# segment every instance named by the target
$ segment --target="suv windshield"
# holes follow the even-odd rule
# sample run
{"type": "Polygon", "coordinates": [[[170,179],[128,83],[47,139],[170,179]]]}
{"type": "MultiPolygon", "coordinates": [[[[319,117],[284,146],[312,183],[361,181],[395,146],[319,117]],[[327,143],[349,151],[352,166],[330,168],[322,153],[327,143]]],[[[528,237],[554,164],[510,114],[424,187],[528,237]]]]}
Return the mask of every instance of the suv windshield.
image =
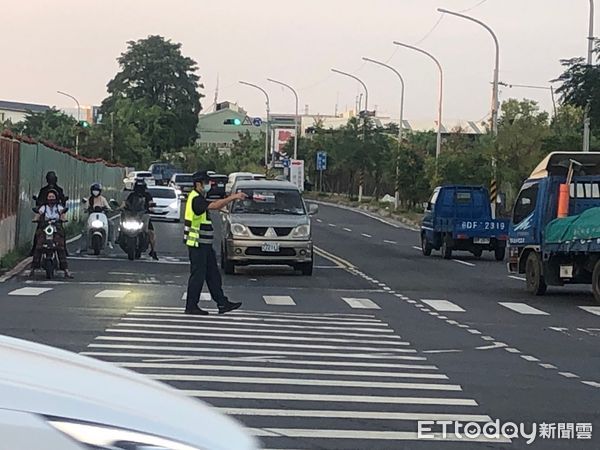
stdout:
{"type": "Polygon", "coordinates": [[[176,192],[172,189],[148,189],[148,191],[153,198],[163,198],[165,199],[176,198],[176,192]]]}
{"type": "Polygon", "coordinates": [[[192,181],[192,176],[190,175],[176,175],[175,178],[175,182],[180,183],[191,183],[192,181]]]}
{"type": "Polygon", "coordinates": [[[233,205],[231,211],[234,214],[282,214],[303,215],[306,213],[300,193],[297,191],[289,189],[241,189],[241,191],[247,194],[248,198],[242,201],[236,201],[233,205]]]}

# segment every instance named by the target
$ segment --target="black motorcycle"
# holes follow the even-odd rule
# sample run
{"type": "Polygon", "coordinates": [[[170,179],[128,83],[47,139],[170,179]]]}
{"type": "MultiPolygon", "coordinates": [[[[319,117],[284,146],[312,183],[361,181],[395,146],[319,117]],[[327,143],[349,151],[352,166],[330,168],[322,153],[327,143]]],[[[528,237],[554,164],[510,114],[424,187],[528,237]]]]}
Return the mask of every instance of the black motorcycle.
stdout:
{"type": "Polygon", "coordinates": [[[54,272],[59,269],[58,248],[55,238],[60,224],[68,222],[61,220],[41,220],[33,222],[42,224],[41,228],[44,234],[43,238],[42,249],[41,268],[45,271],[47,280],[50,280],[54,278],[54,272]]]}
{"type": "Polygon", "coordinates": [[[118,230],[118,236],[117,243],[127,255],[129,260],[139,259],[143,253],[147,251],[150,243],[148,234],[146,230],[145,222],[147,212],[142,201],[138,204],[134,205],[128,205],[121,210],[121,215],[118,230]]]}

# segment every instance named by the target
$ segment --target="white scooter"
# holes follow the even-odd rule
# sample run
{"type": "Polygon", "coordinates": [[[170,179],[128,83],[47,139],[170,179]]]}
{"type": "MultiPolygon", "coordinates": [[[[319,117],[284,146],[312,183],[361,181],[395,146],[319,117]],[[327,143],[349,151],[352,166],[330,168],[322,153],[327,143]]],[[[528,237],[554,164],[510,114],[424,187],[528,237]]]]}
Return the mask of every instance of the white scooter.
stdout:
{"type": "MultiPolygon", "coordinates": [[[[87,251],[90,252],[97,256],[107,247],[108,243],[109,225],[108,218],[106,214],[107,210],[100,207],[95,207],[93,211],[91,211],[88,218],[86,231],[87,251]]],[[[87,200],[82,199],[82,204],[88,204],[87,200]]]]}

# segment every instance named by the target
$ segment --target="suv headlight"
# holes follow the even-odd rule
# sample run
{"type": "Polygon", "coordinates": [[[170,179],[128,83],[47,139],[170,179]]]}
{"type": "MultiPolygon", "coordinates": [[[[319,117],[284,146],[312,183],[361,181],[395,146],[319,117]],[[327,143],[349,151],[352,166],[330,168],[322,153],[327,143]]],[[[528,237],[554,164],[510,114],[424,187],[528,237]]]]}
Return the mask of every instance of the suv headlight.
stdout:
{"type": "Polygon", "coordinates": [[[249,237],[250,235],[248,228],[245,225],[237,223],[233,223],[235,224],[231,224],[231,232],[234,237],[249,237]]]}
{"type": "Polygon", "coordinates": [[[103,425],[53,418],[46,418],[48,424],[69,437],[79,443],[85,448],[97,450],[143,450],[147,449],[160,450],[201,450],[201,449],[169,439],[134,431],[103,425]]]}
{"type": "Polygon", "coordinates": [[[292,238],[309,238],[310,236],[310,225],[301,225],[296,227],[295,227],[292,232],[292,238]]]}

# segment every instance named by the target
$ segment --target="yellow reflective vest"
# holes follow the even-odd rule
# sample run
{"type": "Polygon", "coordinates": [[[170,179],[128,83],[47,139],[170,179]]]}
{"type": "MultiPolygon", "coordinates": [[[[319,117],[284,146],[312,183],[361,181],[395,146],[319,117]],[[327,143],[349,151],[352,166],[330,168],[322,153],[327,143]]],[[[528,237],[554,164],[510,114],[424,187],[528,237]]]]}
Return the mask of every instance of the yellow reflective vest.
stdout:
{"type": "Polygon", "coordinates": [[[187,246],[192,247],[199,247],[200,244],[212,245],[214,231],[208,210],[200,215],[196,215],[193,210],[193,200],[200,195],[196,190],[192,190],[188,196],[186,204],[184,221],[184,241],[187,246]]]}

